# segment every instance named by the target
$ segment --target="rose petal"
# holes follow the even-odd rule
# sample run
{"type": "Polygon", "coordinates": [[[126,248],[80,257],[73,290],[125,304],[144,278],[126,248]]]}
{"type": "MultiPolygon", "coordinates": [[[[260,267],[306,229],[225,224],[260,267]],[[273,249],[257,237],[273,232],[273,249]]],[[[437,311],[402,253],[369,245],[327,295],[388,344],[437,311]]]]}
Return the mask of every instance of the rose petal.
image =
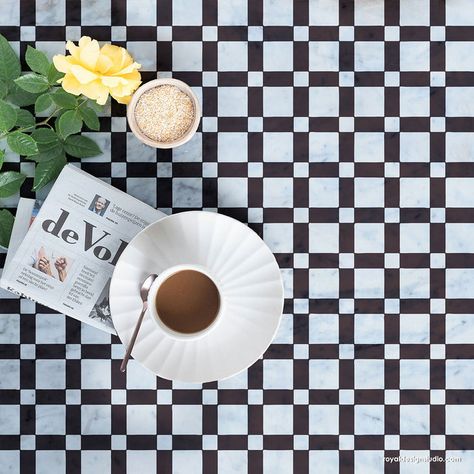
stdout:
{"type": "Polygon", "coordinates": [[[65,91],[70,93],[74,95],[80,95],[82,92],[82,86],[76,78],[71,74],[66,74],[63,79],[61,85],[65,91]]]}
{"type": "Polygon", "coordinates": [[[139,63],[133,62],[133,63],[125,67],[118,72],[113,75],[121,75],[128,74],[142,67],[141,66],[139,63]]]}
{"type": "Polygon", "coordinates": [[[64,73],[68,73],[69,72],[71,67],[74,62],[74,58],[70,56],[67,57],[63,55],[55,55],[53,58],[53,62],[56,69],[60,72],[64,73]]]}
{"type": "Polygon", "coordinates": [[[87,84],[97,79],[98,75],[93,72],[90,71],[79,65],[72,65],[70,68],[71,73],[74,75],[81,84],[87,84]]]}
{"type": "Polygon", "coordinates": [[[87,37],[83,37],[79,43],[80,47],[80,63],[86,68],[92,71],[95,70],[98,58],[99,58],[100,48],[98,42],[95,40],[93,40],[83,46],[81,43],[82,39],[87,37]]]}
{"type": "Polygon", "coordinates": [[[102,74],[107,74],[114,66],[113,61],[106,55],[101,52],[96,65],[97,70],[102,74]]]}

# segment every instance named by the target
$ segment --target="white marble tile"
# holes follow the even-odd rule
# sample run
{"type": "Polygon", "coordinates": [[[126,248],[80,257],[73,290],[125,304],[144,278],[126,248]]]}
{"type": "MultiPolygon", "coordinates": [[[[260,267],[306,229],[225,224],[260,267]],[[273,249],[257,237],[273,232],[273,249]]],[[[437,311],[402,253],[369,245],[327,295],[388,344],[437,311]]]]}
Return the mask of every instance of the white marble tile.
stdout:
{"type": "Polygon", "coordinates": [[[325,359],[309,360],[309,389],[335,389],[339,388],[339,361],[337,360],[325,359]]]}
{"type": "Polygon", "coordinates": [[[408,359],[406,360],[400,360],[400,389],[404,390],[419,389],[427,389],[430,385],[430,360],[422,360],[408,359]]]}
{"type": "Polygon", "coordinates": [[[227,0],[224,2],[218,2],[218,24],[221,26],[246,26],[248,23],[248,4],[247,0],[227,0]]]}
{"type": "MultiPolygon", "coordinates": [[[[127,414],[127,434],[136,435],[147,435],[155,434],[157,429],[157,405],[132,405],[128,404],[126,408],[127,414]]],[[[192,423],[193,418],[191,416],[188,422],[192,423]]]]}
{"type": "Polygon", "coordinates": [[[339,8],[335,8],[334,0],[309,0],[309,25],[322,25],[320,26],[339,25],[339,8]]]}
{"type": "Polygon", "coordinates": [[[52,450],[36,450],[36,467],[35,474],[51,474],[51,466],[54,466],[54,469],[59,473],[66,472],[66,451],[52,450]]]}
{"type": "Polygon", "coordinates": [[[0,359],[0,390],[20,390],[20,360],[16,359],[0,359]]]}
{"type": "Polygon", "coordinates": [[[309,317],[309,344],[334,344],[339,342],[339,322],[338,315],[328,314],[311,314],[309,317]]]}
{"type": "Polygon", "coordinates": [[[464,404],[460,405],[446,405],[445,409],[446,423],[446,428],[445,435],[474,435],[474,405],[467,405],[464,404]]]}
{"type": "Polygon", "coordinates": [[[425,435],[430,433],[430,422],[429,405],[400,405],[400,435],[425,435]]]}
{"type": "Polygon", "coordinates": [[[472,290],[474,287],[474,268],[448,268],[445,273],[446,277],[446,283],[445,288],[446,294],[446,298],[472,298],[472,290]]]}
{"type": "Polygon", "coordinates": [[[292,3],[285,0],[264,0],[263,5],[263,24],[266,26],[278,26],[293,25],[293,7],[292,3]]]}
{"type": "Polygon", "coordinates": [[[384,55],[385,46],[383,42],[373,41],[355,41],[354,58],[354,67],[355,71],[383,71],[385,66],[384,55]]]}
{"type": "Polygon", "coordinates": [[[265,405],[263,408],[263,430],[265,434],[274,435],[288,435],[293,434],[293,405],[265,405]]]}
{"type": "Polygon", "coordinates": [[[470,117],[474,116],[474,87],[459,87],[446,87],[446,117],[470,117]]]}
{"type": "Polygon", "coordinates": [[[81,405],[81,434],[88,435],[110,434],[111,430],[111,405],[81,405]]]}
{"type": "Polygon", "coordinates": [[[157,8],[155,0],[127,0],[127,26],[140,26],[157,25],[157,19],[156,12],[157,8]]]}
{"type": "Polygon", "coordinates": [[[430,279],[429,278],[429,269],[418,268],[402,268],[400,271],[400,298],[429,298],[430,279]]]}
{"type": "Polygon", "coordinates": [[[370,360],[356,359],[354,362],[354,371],[355,389],[384,389],[384,360],[370,360]]]}
{"type": "Polygon", "coordinates": [[[66,19],[65,14],[66,4],[66,0],[36,0],[36,26],[61,26],[65,25],[65,21],[66,19]]]}
{"type": "Polygon", "coordinates": [[[400,178],[400,208],[430,208],[430,185],[429,178],[400,178]]]}
{"type": "Polygon", "coordinates": [[[220,87],[218,90],[218,115],[226,117],[243,117],[247,116],[247,89],[243,87],[220,87]]]}
{"type": "Polygon", "coordinates": [[[471,0],[451,0],[446,3],[446,25],[459,26],[470,26],[474,25],[474,9],[472,9],[472,5],[471,0]]]}
{"type": "Polygon", "coordinates": [[[310,298],[339,298],[339,270],[331,268],[323,268],[321,269],[309,269],[309,294],[310,298]]]}
{"type": "MultiPolygon", "coordinates": [[[[112,0],[81,0],[81,25],[99,25],[103,26],[107,25],[111,25],[111,4],[112,0]]],[[[145,2],[141,2],[141,8],[147,12],[147,16],[150,17],[151,11],[150,9],[146,9],[147,5],[144,5],[145,2]]],[[[129,4],[134,0],[128,0],[129,4]]],[[[128,5],[130,9],[132,9],[132,5],[128,5]]]]}
{"type": "Polygon", "coordinates": [[[428,314],[400,314],[400,343],[405,344],[426,344],[430,342],[430,318],[428,314]]]}
{"type": "MultiPolygon", "coordinates": [[[[225,451],[222,450],[217,452],[217,464],[218,472],[222,474],[237,474],[242,472],[246,472],[248,467],[248,451],[239,450],[225,451]]],[[[216,444],[217,447],[217,441],[216,444]]]]}
{"type": "Polygon", "coordinates": [[[354,245],[356,253],[384,253],[384,224],[366,223],[357,223],[354,227],[354,238],[355,240],[354,245]]]}
{"type": "Polygon", "coordinates": [[[400,71],[430,71],[430,42],[414,41],[408,42],[400,42],[400,71]]]}
{"type": "Polygon", "coordinates": [[[384,162],[384,150],[385,146],[384,141],[384,133],[380,132],[356,132],[354,135],[354,161],[359,162],[384,162]]]}
{"type": "MultiPolygon", "coordinates": [[[[263,90],[263,113],[265,117],[286,117],[293,116],[293,93],[294,91],[292,87],[265,87],[263,90]]],[[[247,89],[244,90],[247,94],[247,89]]]]}
{"type": "MultiPolygon", "coordinates": [[[[218,405],[218,435],[244,435],[248,433],[248,409],[247,405],[218,405]]],[[[173,411],[174,409],[176,406],[173,406],[173,411]]]]}
{"type": "Polygon", "coordinates": [[[368,25],[372,26],[377,25],[384,25],[384,2],[374,2],[371,0],[355,0],[355,25],[368,25]]]}
{"type": "Polygon", "coordinates": [[[309,249],[310,253],[338,253],[339,249],[339,225],[336,223],[311,223],[309,226],[309,249]]]}
{"type": "Polygon", "coordinates": [[[293,225],[290,223],[269,223],[263,225],[263,238],[265,242],[274,253],[293,253],[293,225]]]}
{"type": "Polygon", "coordinates": [[[88,389],[111,389],[111,364],[110,360],[86,359],[81,360],[81,387],[88,389]]]}
{"type": "Polygon", "coordinates": [[[172,9],[172,24],[175,25],[185,26],[200,25],[202,24],[202,4],[193,0],[173,0],[172,9]]]}
{"type": "Polygon", "coordinates": [[[38,359],[36,362],[36,389],[65,389],[65,360],[47,359],[38,359]]]}
{"type": "Polygon", "coordinates": [[[263,203],[264,207],[291,207],[293,204],[293,178],[263,178],[263,203]]]}
{"type": "Polygon", "coordinates": [[[339,451],[335,450],[309,450],[309,474],[332,474],[339,471],[339,451]]]}
{"type": "Polygon", "coordinates": [[[218,206],[222,208],[231,207],[239,207],[244,208],[248,206],[248,182],[246,178],[218,178],[218,206]]]}
{"type": "Polygon", "coordinates": [[[309,41],[309,71],[339,71],[339,43],[336,41],[309,41]]]}
{"type": "Polygon", "coordinates": [[[465,390],[474,390],[474,377],[472,377],[474,369],[474,360],[458,359],[453,360],[446,360],[446,389],[465,390]]]}
{"type": "Polygon", "coordinates": [[[65,405],[51,405],[36,405],[35,433],[38,435],[65,435],[66,431],[66,409],[65,405]]]}
{"type": "Polygon", "coordinates": [[[263,389],[293,389],[293,360],[264,360],[263,363],[264,368],[263,375],[263,389]]]}
{"type": "MultiPolygon", "coordinates": [[[[1,4],[2,12],[0,16],[0,25],[8,25],[6,26],[19,25],[20,23],[20,2],[17,0],[3,0],[1,4]]],[[[26,40],[23,37],[22,40],[26,40]]]]}
{"type": "MultiPolygon", "coordinates": [[[[173,207],[202,207],[202,178],[174,178],[172,183],[173,201],[173,207]]],[[[152,182],[155,182],[154,178],[152,182]]]]}
{"type": "MultiPolygon", "coordinates": [[[[111,471],[111,460],[112,458],[107,451],[87,450],[81,450],[81,469],[85,472],[101,472],[105,473],[111,471]]],[[[125,443],[120,446],[120,450],[126,450],[126,436],[125,438],[125,443]]],[[[113,443],[114,436],[113,434],[112,439],[113,443]]]]}
{"type": "Polygon", "coordinates": [[[471,344],[474,339],[474,319],[471,314],[446,314],[445,324],[446,342],[448,344],[471,344]]]}
{"type": "Polygon", "coordinates": [[[172,63],[173,71],[202,71],[202,43],[195,41],[181,41],[173,43],[172,58],[172,63]]]}
{"type": "Polygon", "coordinates": [[[247,55],[248,45],[246,42],[234,41],[220,41],[218,44],[218,71],[247,71],[248,67],[248,53],[247,55]]]}
{"type": "MultiPolygon", "coordinates": [[[[157,474],[157,453],[153,450],[128,450],[126,453],[126,470],[127,474],[157,474]]],[[[200,470],[202,466],[202,453],[200,452],[182,450],[184,451],[174,451],[172,457],[173,467],[177,473],[186,472],[186,466],[193,465],[195,468],[200,470]]]]}
{"type": "Polygon", "coordinates": [[[384,344],[384,314],[356,314],[354,317],[354,340],[355,344],[384,344]]]}
{"type": "Polygon", "coordinates": [[[309,87],[309,117],[337,117],[339,114],[339,91],[338,87],[309,87]]]}
{"type": "Polygon", "coordinates": [[[218,143],[217,142],[218,158],[219,162],[247,162],[247,134],[240,132],[220,132],[217,137],[218,143]]]}
{"type": "Polygon", "coordinates": [[[339,406],[335,405],[309,405],[309,434],[322,435],[333,435],[339,433],[339,406]]]}
{"type": "Polygon", "coordinates": [[[20,340],[20,314],[2,314],[0,317],[0,344],[19,344],[20,340]]]}
{"type": "Polygon", "coordinates": [[[384,426],[384,405],[355,405],[354,420],[355,427],[354,431],[355,435],[377,435],[384,434],[385,431],[384,426]]]}
{"type": "Polygon", "coordinates": [[[274,41],[272,42],[265,42],[263,46],[263,67],[264,71],[293,71],[293,42],[286,42],[274,41]]]}
{"type": "Polygon", "coordinates": [[[336,132],[309,132],[309,162],[338,162],[339,158],[339,134],[336,132]]]}
{"type": "MultiPolygon", "coordinates": [[[[127,180],[127,192],[136,198],[146,203],[154,208],[156,207],[156,178],[132,178],[128,177],[127,180]]],[[[174,193],[173,196],[174,199],[174,193]]]]}
{"type": "Polygon", "coordinates": [[[400,0],[400,26],[430,26],[430,0],[400,0]]]}
{"type": "Polygon", "coordinates": [[[264,132],[263,137],[263,158],[264,162],[293,162],[293,134],[289,132],[264,132]]]}

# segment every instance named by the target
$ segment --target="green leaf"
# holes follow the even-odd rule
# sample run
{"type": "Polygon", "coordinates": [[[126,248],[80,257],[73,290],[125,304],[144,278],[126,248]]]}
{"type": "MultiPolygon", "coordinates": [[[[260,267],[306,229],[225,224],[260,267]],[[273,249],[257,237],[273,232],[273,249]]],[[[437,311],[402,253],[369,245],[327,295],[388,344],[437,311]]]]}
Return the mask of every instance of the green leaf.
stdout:
{"type": "Polygon", "coordinates": [[[26,176],[20,173],[13,171],[9,171],[0,173],[0,198],[4,198],[12,195],[16,193],[20,190],[21,186],[26,178],[26,176]]]}
{"type": "Polygon", "coordinates": [[[49,84],[54,85],[56,85],[58,80],[64,77],[64,74],[56,70],[54,64],[51,64],[48,71],[47,77],[49,84]]]}
{"type": "Polygon", "coordinates": [[[51,160],[38,163],[36,167],[33,188],[36,191],[40,189],[50,182],[56,179],[59,174],[63,168],[67,163],[66,156],[63,154],[56,158],[51,160]]]}
{"type": "Polygon", "coordinates": [[[64,155],[64,148],[62,143],[56,142],[57,143],[46,144],[40,145],[40,153],[27,157],[26,158],[30,160],[34,161],[38,163],[52,160],[57,158],[61,155],[64,155]]]}
{"type": "Polygon", "coordinates": [[[14,221],[14,217],[10,212],[5,209],[0,211],[0,246],[6,248],[8,247],[14,221]]]}
{"type": "Polygon", "coordinates": [[[10,45],[7,39],[2,35],[0,35],[0,80],[8,83],[20,76],[21,72],[21,67],[19,59],[15,52],[10,45]]]}
{"type": "Polygon", "coordinates": [[[102,151],[98,145],[91,139],[85,136],[79,135],[72,135],[67,138],[65,142],[65,152],[74,157],[80,158],[84,158],[96,156],[102,154],[102,151]]]}
{"type": "Polygon", "coordinates": [[[27,110],[22,109],[18,109],[17,111],[17,115],[16,126],[23,128],[31,128],[35,126],[36,122],[34,116],[27,110]]]}
{"type": "Polygon", "coordinates": [[[15,79],[15,83],[21,88],[26,91],[32,93],[40,93],[46,91],[49,87],[49,83],[45,77],[34,73],[29,73],[19,77],[15,79]]]}
{"type": "Polygon", "coordinates": [[[51,97],[49,93],[45,93],[37,97],[37,98],[35,102],[35,113],[37,114],[46,110],[52,105],[52,101],[51,97]]]}
{"type": "Polygon", "coordinates": [[[12,151],[21,155],[28,156],[34,155],[38,153],[38,147],[36,142],[31,136],[21,132],[13,132],[7,136],[7,142],[9,146],[12,151]]]}
{"type": "Polygon", "coordinates": [[[38,145],[51,143],[59,141],[57,136],[56,134],[52,129],[48,128],[38,128],[33,131],[31,135],[38,145]]]}
{"type": "Polygon", "coordinates": [[[28,45],[25,56],[26,62],[32,71],[36,72],[44,76],[47,76],[50,67],[50,63],[46,55],[42,52],[28,45]]]}
{"type": "Polygon", "coordinates": [[[78,110],[82,119],[85,123],[88,128],[97,132],[100,128],[100,123],[96,112],[91,108],[85,105],[81,105],[78,110]]]}
{"type": "Polygon", "coordinates": [[[8,87],[6,83],[2,81],[0,81],[0,98],[5,98],[8,93],[8,87]]]}
{"type": "Polygon", "coordinates": [[[11,130],[15,125],[17,118],[17,109],[16,109],[6,102],[0,99],[0,130],[4,132],[11,130]]]}
{"type": "Polygon", "coordinates": [[[82,120],[79,115],[78,111],[74,110],[69,110],[62,115],[56,122],[56,128],[58,133],[62,139],[66,139],[70,135],[80,132],[82,127],[82,120]]]}
{"type": "Polygon", "coordinates": [[[26,91],[17,86],[15,83],[12,83],[12,87],[10,89],[10,93],[7,98],[11,102],[16,105],[21,107],[30,105],[34,104],[39,94],[33,94],[26,91]]]}
{"type": "Polygon", "coordinates": [[[51,95],[51,97],[55,104],[63,108],[68,109],[74,109],[77,104],[76,98],[74,95],[70,94],[63,90],[64,89],[58,88],[55,93],[51,95]]]}
{"type": "Polygon", "coordinates": [[[1,150],[0,148],[0,170],[1,170],[4,163],[5,154],[5,150],[1,150]]]}
{"type": "MultiPolygon", "coordinates": [[[[26,158],[37,162],[41,162],[48,161],[57,157],[64,154],[64,148],[63,144],[56,135],[53,131],[49,130],[54,136],[48,136],[49,134],[42,133],[39,139],[44,141],[42,143],[38,142],[39,153],[26,158]]],[[[37,129],[41,130],[48,131],[46,129],[37,129]]],[[[39,135],[36,133],[35,137],[39,135]]]]}

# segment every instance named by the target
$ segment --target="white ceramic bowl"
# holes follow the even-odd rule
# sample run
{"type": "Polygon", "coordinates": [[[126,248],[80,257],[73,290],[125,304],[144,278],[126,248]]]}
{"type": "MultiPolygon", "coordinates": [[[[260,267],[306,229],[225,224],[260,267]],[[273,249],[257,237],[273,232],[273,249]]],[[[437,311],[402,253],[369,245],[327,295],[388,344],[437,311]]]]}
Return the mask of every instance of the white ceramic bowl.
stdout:
{"type": "Polygon", "coordinates": [[[277,331],[281,317],[284,301],[282,280],[278,265],[271,251],[255,232],[235,219],[216,213],[197,211],[188,211],[166,217],[144,229],[130,242],[116,265],[110,288],[110,301],[113,323],[122,342],[128,346],[142,305],[139,293],[140,285],[149,274],[166,272],[178,265],[188,265],[203,268],[217,285],[224,304],[217,324],[198,338],[176,338],[160,327],[147,311],[132,353],[133,357],[154,373],[166,379],[200,383],[227,378],[249,367],[265,352],[277,331]]]}
{"type": "Polygon", "coordinates": [[[134,134],[139,140],[148,145],[156,148],[167,149],[179,146],[189,141],[194,135],[199,125],[201,117],[201,110],[198,99],[192,89],[185,82],[171,78],[162,78],[147,82],[139,87],[135,92],[127,108],[127,118],[130,128],[134,134]],[[136,106],[141,95],[149,90],[162,85],[171,85],[176,87],[189,96],[193,103],[194,109],[194,118],[191,125],[185,134],[176,140],[169,142],[162,142],[156,141],[145,135],[138,126],[135,116],[135,112],[136,106]]]}

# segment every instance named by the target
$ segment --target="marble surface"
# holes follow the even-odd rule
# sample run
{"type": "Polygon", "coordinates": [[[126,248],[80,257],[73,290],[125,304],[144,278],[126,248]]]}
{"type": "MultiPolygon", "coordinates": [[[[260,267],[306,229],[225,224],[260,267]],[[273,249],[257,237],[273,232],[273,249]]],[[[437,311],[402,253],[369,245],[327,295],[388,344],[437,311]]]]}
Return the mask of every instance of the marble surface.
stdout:
{"type": "MultiPolygon", "coordinates": [[[[143,66],[143,80],[174,76],[191,84],[203,107],[202,125],[191,142],[172,152],[154,150],[141,145],[127,129],[124,108],[114,105],[103,114],[100,133],[87,132],[106,152],[81,164],[82,168],[167,213],[198,209],[222,212],[249,224],[266,241],[278,260],[284,282],[286,301],[281,326],[272,346],[250,369],[228,380],[198,386],[157,379],[132,360],[124,377],[118,369],[124,350],[117,339],[1,290],[0,297],[0,464],[2,473],[201,473],[240,474],[431,472],[454,474],[472,473],[474,463],[473,345],[474,341],[474,246],[471,235],[474,230],[474,96],[473,77],[474,11],[471,0],[430,1],[426,0],[312,0],[301,2],[282,0],[2,0],[0,30],[22,55],[29,43],[51,55],[64,52],[65,39],[77,41],[82,34],[125,46],[143,66]],[[385,461],[384,457],[455,457],[455,462],[385,461]]],[[[34,164],[7,152],[5,168],[24,171],[29,177],[22,195],[27,196],[34,164]]],[[[0,206],[15,209],[17,197],[0,200],[0,206]]],[[[0,252],[0,268],[6,255],[0,252]]]]}

